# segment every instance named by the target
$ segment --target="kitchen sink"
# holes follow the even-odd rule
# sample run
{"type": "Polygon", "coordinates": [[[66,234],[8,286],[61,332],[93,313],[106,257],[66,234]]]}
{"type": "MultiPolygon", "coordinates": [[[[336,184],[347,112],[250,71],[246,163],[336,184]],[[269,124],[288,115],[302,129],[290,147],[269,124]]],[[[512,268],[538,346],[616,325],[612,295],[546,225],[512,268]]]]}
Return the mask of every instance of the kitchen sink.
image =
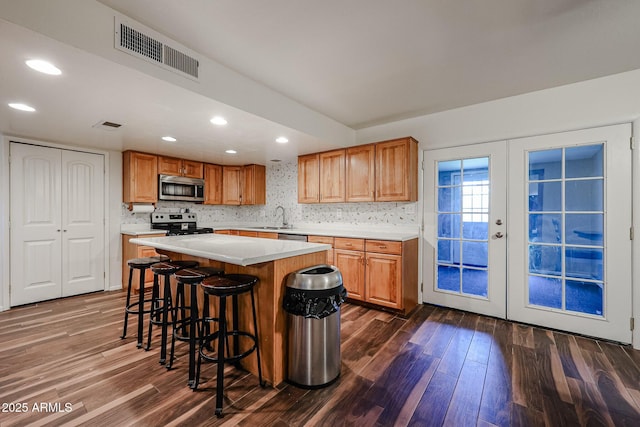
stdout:
{"type": "Polygon", "coordinates": [[[258,227],[247,227],[245,228],[260,230],[282,230],[291,229],[291,227],[289,226],[262,226],[258,227]]]}

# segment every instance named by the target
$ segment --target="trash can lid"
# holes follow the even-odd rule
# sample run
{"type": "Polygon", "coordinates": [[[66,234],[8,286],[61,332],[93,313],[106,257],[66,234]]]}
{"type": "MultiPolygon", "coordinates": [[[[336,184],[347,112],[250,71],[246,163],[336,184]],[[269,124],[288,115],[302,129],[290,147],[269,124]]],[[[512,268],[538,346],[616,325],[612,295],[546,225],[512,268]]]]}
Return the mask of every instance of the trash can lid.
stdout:
{"type": "Polygon", "coordinates": [[[287,277],[286,286],[292,288],[306,290],[321,290],[330,289],[341,286],[343,282],[342,276],[339,270],[334,266],[324,264],[305,268],[292,272],[287,277]]]}

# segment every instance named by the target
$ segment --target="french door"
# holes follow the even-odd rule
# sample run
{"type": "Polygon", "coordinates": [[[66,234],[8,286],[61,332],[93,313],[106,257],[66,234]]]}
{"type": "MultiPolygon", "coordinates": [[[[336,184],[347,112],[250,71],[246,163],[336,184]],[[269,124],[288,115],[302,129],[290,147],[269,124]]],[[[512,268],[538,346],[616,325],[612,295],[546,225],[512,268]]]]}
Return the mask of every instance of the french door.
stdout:
{"type": "Polygon", "coordinates": [[[631,125],[618,125],[599,128],[425,152],[425,202],[424,301],[508,319],[627,343],[631,342],[630,318],[631,314],[631,160],[629,145],[631,125]]]}
{"type": "Polygon", "coordinates": [[[508,317],[514,320],[627,343],[631,343],[632,333],[630,328],[631,308],[631,177],[630,124],[620,125],[513,140],[509,145],[509,211],[514,214],[509,229],[508,317]]]}
{"type": "Polygon", "coordinates": [[[425,152],[425,226],[424,301],[431,303],[497,317],[505,317],[506,281],[506,143],[506,141],[431,151],[425,152]]]}

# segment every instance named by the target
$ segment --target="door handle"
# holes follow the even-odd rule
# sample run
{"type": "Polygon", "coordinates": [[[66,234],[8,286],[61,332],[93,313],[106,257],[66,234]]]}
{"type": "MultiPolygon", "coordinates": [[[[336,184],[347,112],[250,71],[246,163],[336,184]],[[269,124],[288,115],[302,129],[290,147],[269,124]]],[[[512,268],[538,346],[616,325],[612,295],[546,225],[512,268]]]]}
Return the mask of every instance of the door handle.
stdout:
{"type": "Polygon", "coordinates": [[[497,239],[503,238],[504,236],[505,235],[501,232],[498,232],[494,234],[494,237],[497,239]]]}

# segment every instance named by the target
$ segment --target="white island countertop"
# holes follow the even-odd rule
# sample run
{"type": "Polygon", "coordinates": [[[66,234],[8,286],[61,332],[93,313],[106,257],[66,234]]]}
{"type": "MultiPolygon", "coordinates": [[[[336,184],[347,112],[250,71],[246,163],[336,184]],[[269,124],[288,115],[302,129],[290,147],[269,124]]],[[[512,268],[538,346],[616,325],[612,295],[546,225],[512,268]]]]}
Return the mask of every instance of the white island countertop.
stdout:
{"type": "Polygon", "coordinates": [[[312,253],[329,250],[332,246],[327,244],[309,243],[300,241],[280,240],[217,234],[200,234],[198,235],[188,235],[146,238],[142,237],[131,239],[131,243],[153,247],[157,249],[238,265],[245,266],[312,253]]]}

